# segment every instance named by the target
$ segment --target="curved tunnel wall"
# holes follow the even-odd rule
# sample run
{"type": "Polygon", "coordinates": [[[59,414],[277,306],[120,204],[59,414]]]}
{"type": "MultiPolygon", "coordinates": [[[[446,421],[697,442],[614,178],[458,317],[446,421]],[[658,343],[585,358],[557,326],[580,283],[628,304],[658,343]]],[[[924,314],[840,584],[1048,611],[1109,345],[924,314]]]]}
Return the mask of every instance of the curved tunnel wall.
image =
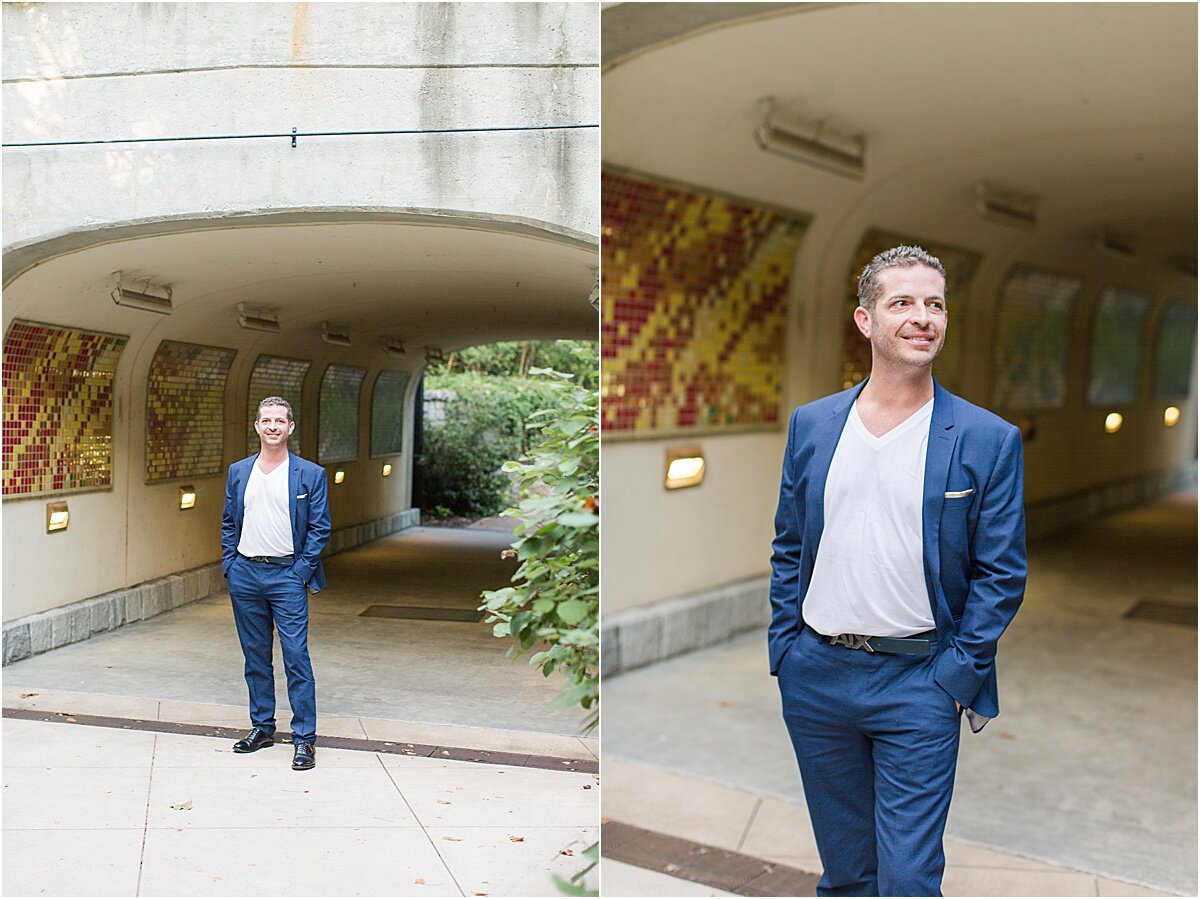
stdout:
{"type": "MultiPolygon", "coordinates": [[[[1071,15],[1065,8],[1032,10],[857,6],[802,11],[690,35],[605,63],[603,157],[607,170],[772,210],[784,209],[808,221],[793,262],[782,344],[781,413],[843,387],[847,292],[863,237],[874,230],[966,250],[978,260],[966,291],[950,298],[949,341],[958,342],[959,371],[947,378],[965,398],[995,409],[993,360],[1000,298],[1014,267],[1029,266],[1081,279],[1069,318],[1066,391],[1059,409],[1000,409],[1014,423],[1032,418],[1036,432],[1026,444],[1026,496],[1034,517],[1078,496],[1080,509],[1101,509],[1110,490],[1136,498],[1143,486],[1194,478],[1196,415],[1194,394],[1159,399],[1152,394],[1158,320],[1172,301],[1195,305],[1194,259],[1174,253],[1195,243],[1194,204],[1171,199],[1194,194],[1195,48],[1162,30],[1191,34],[1195,17],[1171,24],[1169,10],[1127,28],[1137,11],[1122,6],[1065,31],[1057,21],[1043,33],[1028,16],[1071,15]],[[762,152],[752,140],[764,93],[802,96],[792,107],[817,106],[834,128],[852,123],[868,133],[867,175],[859,182],[762,152]],[[1111,286],[1149,297],[1134,402],[1092,408],[1087,398],[1093,324],[1102,295],[1111,286]],[[999,172],[1037,182],[1044,198],[1037,228],[1024,231],[983,219],[974,211],[975,182],[999,172]],[[1152,56],[1156,101],[1134,112],[1149,154],[1098,137],[1108,127],[1129,134],[1132,97],[1152,83],[1093,76],[1114,39],[1133,57],[1152,56]],[[1101,255],[1094,247],[1096,226],[1124,215],[1137,216],[1143,236],[1130,260],[1101,255]],[[1021,59],[1019,74],[1000,77],[985,65],[950,59],[973,53],[975,31],[988,32],[989,54],[1021,59]],[[880,76],[887,41],[906,41],[906,63],[885,88],[880,76]],[[1103,421],[1110,410],[1124,415],[1122,431],[1107,435],[1103,421]],[[1162,412],[1169,403],[1182,408],[1179,424],[1166,429],[1162,412]],[[1070,83],[1047,77],[1042,66],[1074,72],[1070,83]],[[932,85],[918,103],[907,102],[911,85],[932,85]],[[838,106],[832,98],[862,96],[861,105],[838,106]]],[[[781,427],[742,432],[709,428],[672,435],[608,433],[605,445],[604,536],[605,570],[606,672],[760,622],[784,437],[781,427]],[[666,450],[691,445],[703,449],[708,473],[701,487],[665,492],[666,450]],[[685,616],[689,602],[704,612],[685,616]]],[[[660,248],[699,229],[668,222],[650,242],[660,248]]],[[[605,244],[605,278],[627,275],[629,267],[610,269],[612,244],[605,244]]],[[[610,242],[612,199],[606,183],[604,233],[610,242]]]]}
{"type": "MultiPolygon", "coordinates": [[[[593,337],[595,317],[587,302],[596,278],[598,121],[597,24],[590,9],[572,4],[62,4],[5,6],[4,329],[28,322],[126,337],[112,386],[111,481],[97,490],[5,495],[4,588],[6,622],[210,564],[219,557],[219,527],[227,465],[246,455],[250,377],[261,354],[305,360],[299,453],[317,461],[321,428],[320,385],[330,364],[362,370],[352,457],[328,465],[333,527],[373,535],[410,519],[413,394],[427,352],[518,337],[593,337]],[[154,465],[152,369],[164,341],[232,351],[218,405],[219,471],[201,474],[154,465]],[[403,442],[397,452],[372,453],[372,392],[381,371],[405,374],[403,442]],[[112,304],[118,273],[123,285],[157,295],[172,291],[173,313],[163,316],[112,304]],[[277,335],[245,330],[237,326],[237,303],[263,307],[282,324],[277,335]],[[65,533],[46,533],[46,502],[67,500],[71,522],[65,533]],[[323,321],[352,334],[352,346],[330,346],[319,337],[323,321]],[[196,487],[196,508],[179,509],[179,489],[196,487]],[[382,343],[403,338],[405,356],[386,355],[382,343]]],[[[177,440],[196,404],[185,402],[170,423],[177,440]]]]}

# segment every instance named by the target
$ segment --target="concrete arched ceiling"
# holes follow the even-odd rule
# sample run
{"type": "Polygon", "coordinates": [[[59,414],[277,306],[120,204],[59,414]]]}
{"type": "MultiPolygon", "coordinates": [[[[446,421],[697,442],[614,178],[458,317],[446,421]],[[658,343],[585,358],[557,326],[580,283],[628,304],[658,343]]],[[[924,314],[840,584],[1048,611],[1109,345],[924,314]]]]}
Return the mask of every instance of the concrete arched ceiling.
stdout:
{"type": "MultiPolygon", "coordinates": [[[[603,155],[604,161],[814,213],[824,226],[868,204],[879,207],[878,226],[925,219],[942,223],[938,239],[953,241],[958,223],[972,218],[973,186],[985,179],[1040,197],[1038,227],[1032,238],[1043,245],[1088,249],[1102,225],[1134,242],[1139,264],[1196,270],[1196,6],[1147,3],[744,4],[696,6],[698,22],[680,14],[680,4],[616,4],[604,10],[602,27],[606,49],[603,91],[603,155]],[[866,178],[859,182],[765,153],[752,139],[765,97],[775,97],[782,117],[825,122],[827,130],[866,139],[866,178]]],[[[1000,242],[1013,233],[994,225],[1000,242]]]]}
{"type": "Polygon", "coordinates": [[[268,341],[297,349],[319,347],[321,321],[350,334],[354,351],[378,351],[384,336],[403,339],[411,357],[421,358],[426,346],[447,350],[496,340],[524,338],[597,338],[596,312],[587,302],[596,280],[596,249],[584,241],[523,226],[405,221],[305,221],[235,226],[206,223],[177,223],[169,232],[105,241],[48,257],[16,277],[5,288],[5,320],[20,318],[116,333],[152,332],[146,336],[236,347],[269,335],[242,330],[237,323],[237,303],[274,310],[282,330],[268,341]],[[117,273],[134,290],[170,285],[175,310],[167,316],[116,306],[110,297],[117,273]]]}

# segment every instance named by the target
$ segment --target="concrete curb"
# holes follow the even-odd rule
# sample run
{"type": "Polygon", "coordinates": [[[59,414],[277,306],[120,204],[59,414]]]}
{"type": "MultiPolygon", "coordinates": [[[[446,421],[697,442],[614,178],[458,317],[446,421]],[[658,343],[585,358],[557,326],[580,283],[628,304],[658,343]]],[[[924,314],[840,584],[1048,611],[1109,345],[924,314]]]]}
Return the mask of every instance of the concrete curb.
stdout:
{"type": "MultiPolygon", "coordinates": [[[[3,666],[8,664],[158,615],[187,604],[224,592],[227,586],[218,562],[180,572],[14,620],[3,625],[3,666]]],[[[420,520],[420,509],[412,508],[391,515],[339,529],[333,532],[325,555],[335,554],[418,525],[420,520]]]]}

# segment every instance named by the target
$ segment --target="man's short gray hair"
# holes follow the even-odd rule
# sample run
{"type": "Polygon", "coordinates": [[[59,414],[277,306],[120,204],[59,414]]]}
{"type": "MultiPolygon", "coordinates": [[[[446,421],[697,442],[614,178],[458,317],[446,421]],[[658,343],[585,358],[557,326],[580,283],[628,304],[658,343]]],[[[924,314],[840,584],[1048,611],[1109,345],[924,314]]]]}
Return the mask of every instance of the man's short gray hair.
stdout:
{"type": "Polygon", "coordinates": [[[884,289],[880,279],[882,272],[891,268],[903,268],[923,265],[935,270],[945,279],[946,273],[940,260],[919,246],[899,246],[880,253],[870,260],[859,276],[857,292],[859,305],[871,312],[884,289]]]}
{"type": "Polygon", "coordinates": [[[292,407],[288,401],[282,397],[278,396],[271,396],[265,398],[260,401],[256,414],[256,420],[261,417],[262,409],[267,406],[282,406],[286,408],[287,412],[287,420],[292,423],[294,420],[292,407]]]}

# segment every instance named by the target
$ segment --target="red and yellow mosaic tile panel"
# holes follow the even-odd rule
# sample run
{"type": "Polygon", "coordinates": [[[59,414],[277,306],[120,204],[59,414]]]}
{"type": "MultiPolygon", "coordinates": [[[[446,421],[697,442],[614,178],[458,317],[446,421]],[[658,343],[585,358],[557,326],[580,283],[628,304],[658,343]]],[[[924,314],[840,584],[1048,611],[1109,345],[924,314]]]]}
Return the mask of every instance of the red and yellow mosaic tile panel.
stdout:
{"type": "Polygon", "coordinates": [[[5,498],[104,488],[112,485],[113,385],[117,363],[129,338],[14,319],[5,336],[3,367],[3,494],[5,498]]]}
{"type": "Polygon", "coordinates": [[[934,365],[934,374],[940,383],[952,390],[957,388],[961,359],[961,351],[964,341],[960,338],[969,308],[969,288],[981,259],[979,255],[965,250],[890,232],[871,230],[865,234],[853,261],[849,275],[845,306],[843,349],[843,388],[849,388],[860,382],[869,375],[871,366],[870,346],[853,321],[853,313],[858,304],[857,295],[858,278],[865,267],[875,255],[900,245],[919,246],[940,260],[946,272],[946,295],[948,315],[947,337],[941,353],[934,365]]]}
{"type": "Polygon", "coordinates": [[[311,365],[311,361],[263,354],[259,356],[251,373],[248,392],[248,411],[247,456],[260,452],[260,441],[254,423],[261,400],[271,396],[280,396],[291,404],[295,427],[288,441],[288,451],[300,456],[301,407],[303,382],[311,365]]]}
{"type": "Polygon", "coordinates": [[[159,347],[150,367],[146,404],[146,481],[155,481],[218,474],[223,470],[224,398],[227,373],[237,350],[164,340],[159,347]]]}
{"type": "Polygon", "coordinates": [[[610,436],[646,437],[777,427],[782,388],[788,286],[795,255],[807,221],[799,215],[703,192],[654,182],[608,169],[602,173],[602,365],[603,431],[610,436]]]}

